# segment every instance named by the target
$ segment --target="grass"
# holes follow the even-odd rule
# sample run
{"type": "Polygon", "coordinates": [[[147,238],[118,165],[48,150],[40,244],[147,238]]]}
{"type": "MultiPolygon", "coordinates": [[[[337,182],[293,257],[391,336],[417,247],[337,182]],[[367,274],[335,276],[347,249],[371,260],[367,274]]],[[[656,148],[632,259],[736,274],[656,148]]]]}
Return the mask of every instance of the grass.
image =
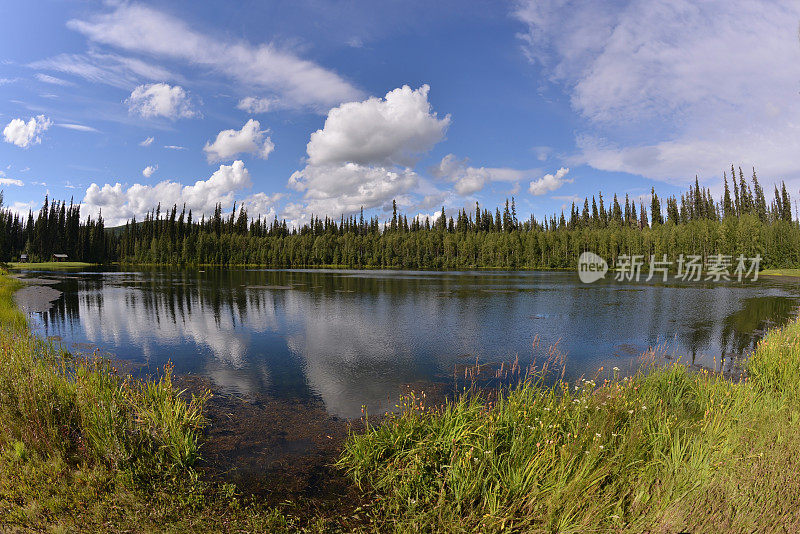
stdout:
{"type": "Polygon", "coordinates": [[[338,463],[370,499],[347,520],[332,522],[313,511],[273,508],[238,494],[234,485],[205,483],[197,464],[202,454],[203,406],[206,398],[176,390],[169,367],[156,380],[142,381],[121,376],[103,359],[77,359],[32,335],[11,297],[19,282],[0,273],[0,525],[1,531],[220,532],[372,531],[387,532],[735,532],[800,531],[800,321],[769,332],[749,359],[747,378],[735,383],[713,373],[691,371],[681,364],[657,368],[647,364],[633,377],[613,376],[599,384],[589,379],[546,386],[544,373],[531,373],[516,387],[491,397],[471,391],[442,406],[427,407],[424,395],[405,397],[399,411],[349,438],[338,463]]]}
{"type": "Polygon", "coordinates": [[[173,386],[171,368],[165,368],[158,379],[145,381],[120,376],[108,362],[97,358],[77,359],[30,333],[24,317],[14,306],[12,295],[21,283],[0,273],[0,531],[125,532],[293,531],[298,523],[280,512],[243,499],[232,485],[204,483],[197,468],[204,424],[203,405],[208,395],[191,396],[173,386]]]}
{"type": "Polygon", "coordinates": [[[796,277],[800,277],[800,269],[767,269],[759,272],[759,276],[775,276],[796,277]]]}
{"type": "Polygon", "coordinates": [[[28,263],[12,262],[8,264],[9,268],[17,270],[21,269],[44,270],[56,270],[80,268],[92,267],[94,264],[82,262],[34,262],[28,263]]]}
{"type": "Polygon", "coordinates": [[[682,365],[643,370],[634,377],[615,377],[599,385],[587,380],[544,388],[541,375],[531,377],[494,403],[472,394],[438,408],[426,408],[423,398],[409,397],[398,414],[349,439],[340,462],[356,483],[376,497],[372,517],[382,530],[409,532],[709,532],[800,531],[800,372],[800,322],[768,333],[750,359],[748,378],[735,383],[708,372],[692,372],[682,365]]]}

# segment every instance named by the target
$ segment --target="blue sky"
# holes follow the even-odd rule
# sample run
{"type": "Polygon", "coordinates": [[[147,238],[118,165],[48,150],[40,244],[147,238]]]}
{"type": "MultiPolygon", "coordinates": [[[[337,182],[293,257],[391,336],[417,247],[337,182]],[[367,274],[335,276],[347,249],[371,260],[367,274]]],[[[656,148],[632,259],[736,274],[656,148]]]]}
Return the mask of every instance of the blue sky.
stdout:
{"type": "Polygon", "coordinates": [[[515,2],[313,1],[205,3],[183,1],[99,2],[79,1],[5,2],[0,9],[0,177],[6,205],[22,212],[39,207],[45,194],[82,203],[84,216],[101,210],[109,226],[142,214],[157,204],[185,203],[197,213],[243,201],[250,211],[302,223],[312,214],[377,213],[384,219],[393,198],[408,215],[438,213],[443,204],[449,212],[476,202],[492,207],[515,195],[519,213],[542,216],[600,190],[646,200],[652,186],[661,194],[680,192],[697,174],[703,184],[719,192],[723,170],[733,164],[756,168],[764,185],[785,179],[796,196],[800,182],[800,4],[793,2],[644,0],[617,2],[520,0],[515,2]]]}

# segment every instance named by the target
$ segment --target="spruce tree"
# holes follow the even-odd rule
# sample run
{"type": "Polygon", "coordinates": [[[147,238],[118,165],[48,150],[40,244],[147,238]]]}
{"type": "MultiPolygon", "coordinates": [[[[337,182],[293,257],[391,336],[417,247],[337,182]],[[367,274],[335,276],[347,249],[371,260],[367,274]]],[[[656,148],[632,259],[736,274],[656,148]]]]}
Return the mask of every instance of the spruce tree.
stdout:
{"type": "Polygon", "coordinates": [[[723,207],[722,205],[723,213],[723,218],[731,217],[735,214],[733,205],[728,184],[726,172],[723,174],[724,182],[723,207]]]}

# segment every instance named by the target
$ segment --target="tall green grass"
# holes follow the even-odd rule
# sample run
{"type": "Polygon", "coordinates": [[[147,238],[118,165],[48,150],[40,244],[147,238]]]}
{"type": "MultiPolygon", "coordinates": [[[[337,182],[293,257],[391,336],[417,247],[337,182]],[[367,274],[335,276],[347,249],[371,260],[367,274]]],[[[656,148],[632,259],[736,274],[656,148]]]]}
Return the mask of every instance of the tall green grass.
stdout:
{"type": "Polygon", "coordinates": [[[19,287],[19,282],[0,274],[0,421],[0,448],[24,449],[47,456],[57,455],[72,463],[89,462],[100,463],[122,474],[137,485],[196,480],[194,467],[200,456],[200,439],[205,420],[201,411],[206,396],[188,396],[173,386],[171,368],[165,368],[157,380],[145,381],[119,376],[107,361],[95,357],[77,358],[32,334],[27,327],[24,316],[13,306],[12,292],[19,287]]]}
{"type": "Polygon", "coordinates": [[[0,327],[6,330],[17,331],[26,328],[26,323],[25,316],[15,305],[13,299],[13,293],[22,286],[21,282],[15,279],[7,277],[3,273],[2,268],[0,268],[0,327]]]}
{"type": "Polygon", "coordinates": [[[0,532],[297,532],[303,524],[315,531],[328,529],[326,518],[287,516],[279,510],[242,497],[233,485],[204,482],[199,465],[203,427],[207,424],[202,410],[209,393],[193,396],[175,386],[171,367],[164,368],[156,380],[138,380],[119,375],[109,362],[99,358],[78,358],[30,333],[24,315],[15,308],[12,295],[22,284],[0,271],[0,532]]]}
{"type": "Polygon", "coordinates": [[[800,516],[785,511],[800,509],[800,484],[785,476],[800,470],[800,397],[800,324],[794,323],[766,335],[749,361],[749,378],[736,383],[708,372],[692,372],[681,364],[659,369],[648,367],[629,379],[615,376],[599,385],[590,380],[544,387],[541,377],[530,378],[494,403],[470,393],[439,408],[427,409],[419,398],[407,398],[402,411],[348,440],[339,465],[348,471],[356,483],[375,494],[374,516],[383,529],[402,531],[638,532],[647,531],[750,531],[762,528],[800,529],[800,516]]]}

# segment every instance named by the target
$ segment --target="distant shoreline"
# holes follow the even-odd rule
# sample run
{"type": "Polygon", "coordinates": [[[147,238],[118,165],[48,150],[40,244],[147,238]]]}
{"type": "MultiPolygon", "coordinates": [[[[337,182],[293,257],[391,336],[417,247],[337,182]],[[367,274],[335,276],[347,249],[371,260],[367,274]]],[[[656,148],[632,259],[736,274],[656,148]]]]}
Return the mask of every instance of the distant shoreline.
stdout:
{"type": "Polygon", "coordinates": [[[98,265],[98,264],[83,262],[33,262],[29,263],[25,262],[12,262],[8,264],[10,269],[18,270],[21,269],[33,269],[54,270],[78,268],[92,267],[98,265]]]}

